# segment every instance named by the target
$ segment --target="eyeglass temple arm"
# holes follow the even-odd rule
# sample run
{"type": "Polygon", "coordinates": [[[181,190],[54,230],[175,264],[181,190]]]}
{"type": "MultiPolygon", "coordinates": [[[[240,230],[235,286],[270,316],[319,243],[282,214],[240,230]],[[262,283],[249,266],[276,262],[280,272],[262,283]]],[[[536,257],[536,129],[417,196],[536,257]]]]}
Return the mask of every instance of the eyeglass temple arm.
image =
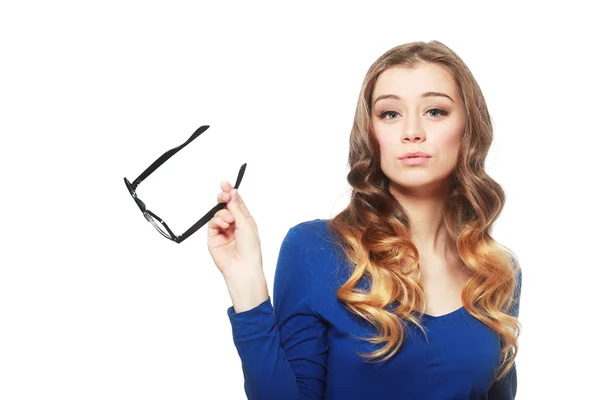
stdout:
{"type": "Polygon", "coordinates": [[[192,141],[209,128],[209,125],[203,125],[196,130],[186,142],[181,145],[166,152],[161,156],[154,162],[133,181],[130,183],[135,191],[137,186],[160,166],[179,151],[189,144],[192,141]]]}
{"type": "MultiPolygon", "coordinates": [[[[179,244],[181,242],[191,235],[204,225],[212,218],[213,218],[217,211],[226,207],[227,203],[219,203],[215,206],[207,213],[197,222],[185,232],[181,235],[177,237],[175,241],[179,244]]],[[[234,188],[238,189],[243,177],[246,167],[247,163],[244,163],[241,167],[238,174],[234,188]]]]}

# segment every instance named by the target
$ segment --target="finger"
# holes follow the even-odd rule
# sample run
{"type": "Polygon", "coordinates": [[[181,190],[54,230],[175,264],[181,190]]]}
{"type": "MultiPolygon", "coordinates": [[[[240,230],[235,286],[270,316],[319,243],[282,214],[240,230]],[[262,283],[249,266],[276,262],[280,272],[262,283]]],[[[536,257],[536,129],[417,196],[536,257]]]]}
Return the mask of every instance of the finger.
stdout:
{"type": "Polygon", "coordinates": [[[229,223],[221,218],[222,217],[215,216],[211,221],[216,230],[217,229],[220,228],[224,230],[228,229],[230,225],[230,223],[229,223]]]}
{"type": "Polygon", "coordinates": [[[217,201],[220,203],[227,203],[229,202],[231,198],[231,194],[226,192],[220,192],[217,196],[217,201]]]}
{"type": "Polygon", "coordinates": [[[230,224],[230,223],[226,221],[219,217],[218,219],[217,217],[217,223],[223,230],[227,230],[229,228],[230,224]]]}
{"type": "MultiPolygon", "coordinates": [[[[252,218],[244,200],[237,189],[234,189],[238,196],[236,201],[235,199],[235,201],[244,218],[252,218]]],[[[234,201],[232,200],[231,200],[227,202],[227,206],[229,209],[230,204],[234,201]]],[[[233,189],[229,197],[233,197],[231,195],[233,194],[233,189]]]]}
{"type": "Polygon", "coordinates": [[[208,222],[208,238],[213,238],[220,235],[221,231],[221,229],[218,225],[214,217],[208,222]]]}
{"type": "MultiPolygon", "coordinates": [[[[232,195],[233,191],[228,193],[224,192],[220,192],[217,196],[217,201],[220,203],[227,203],[229,210],[230,208],[231,210],[230,205],[233,200],[232,199],[232,195]]],[[[239,206],[244,216],[245,217],[251,216],[246,206],[243,201],[242,202],[240,197],[240,201],[239,206]]],[[[238,194],[239,196],[239,191],[238,194]]]]}
{"type": "Polygon", "coordinates": [[[234,220],[233,216],[229,210],[225,209],[221,209],[215,213],[215,216],[217,216],[221,218],[223,220],[231,224],[232,222],[233,224],[234,220]]]}
{"type": "Polygon", "coordinates": [[[230,192],[233,188],[233,184],[232,186],[227,180],[223,180],[220,185],[222,190],[226,192],[230,192]]]}
{"type": "Polygon", "coordinates": [[[253,222],[253,219],[250,213],[245,204],[243,199],[237,190],[238,189],[232,189],[232,195],[235,191],[238,195],[237,200],[230,200],[227,204],[227,209],[232,212],[234,216],[240,215],[242,221],[238,221],[242,224],[249,223],[253,222]]]}
{"type": "Polygon", "coordinates": [[[209,220],[208,225],[209,230],[217,230],[217,232],[220,228],[220,226],[218,224],[217,218],[215,217],[213,217],[213,218],[209,220]]]}

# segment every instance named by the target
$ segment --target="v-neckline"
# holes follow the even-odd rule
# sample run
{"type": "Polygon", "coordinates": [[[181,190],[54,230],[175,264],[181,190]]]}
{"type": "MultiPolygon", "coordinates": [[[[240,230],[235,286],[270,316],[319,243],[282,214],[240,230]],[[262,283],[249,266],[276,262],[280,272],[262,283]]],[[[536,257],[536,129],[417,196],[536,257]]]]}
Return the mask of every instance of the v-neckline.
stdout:
{"type": "Polygon", "coordinates": [[[461,306],[461,307],[455,310],[445,314],[437,316],[434,316],[429,314],[423,313],[423,317],[434,320],[438,320],[453,316],[454,315],[459,313],[466,308],[463,307],[465,306],[461,306]]]}

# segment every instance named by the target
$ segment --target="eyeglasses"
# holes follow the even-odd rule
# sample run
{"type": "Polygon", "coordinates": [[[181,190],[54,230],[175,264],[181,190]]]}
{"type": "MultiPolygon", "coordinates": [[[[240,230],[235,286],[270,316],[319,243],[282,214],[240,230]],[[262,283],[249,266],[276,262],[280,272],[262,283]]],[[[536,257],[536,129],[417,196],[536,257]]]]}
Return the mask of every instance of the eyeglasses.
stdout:
{"type": "MultiPolygon", "coordinates": [[[[136,195],[136,189],[138,185],[166,161],[182,149],[208,129],[209,125],[203,125],[197,129],[187,141],[181,145],[166,152],[154,162],[137,178],[131,184],[125,176],[124,180],[128,190],[145,217],[163,236],[177,243],[181,243],[213,218],[216,212],[226,207],[226,203],[219,203],[208,212],[197,222],[184,233],[179,236],[175,235],[164,221],[154,213],[147,209],[145,203],[136,195]]],[[[234,187],[238,189],[243,177],[247,163],[244,163],[241,167],[234,187]]]]}

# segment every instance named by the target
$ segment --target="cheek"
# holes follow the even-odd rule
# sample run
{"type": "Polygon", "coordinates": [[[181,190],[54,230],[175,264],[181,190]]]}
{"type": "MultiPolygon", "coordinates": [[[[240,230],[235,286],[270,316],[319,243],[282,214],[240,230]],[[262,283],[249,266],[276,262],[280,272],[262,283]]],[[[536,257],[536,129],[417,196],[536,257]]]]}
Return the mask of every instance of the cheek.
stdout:
{"type": "Polygon", "coordinates": [[[452,137],[448,136],[441,141],[439,149],[443,164],[454,165],[457,161],[458,156],[460,149],[460,136],[457,135],[452,137]]]}
{"type": "Polygon", "coordinates": [[[387,136],[375,135],[377,142],[378,142],[381,154],[384,156],[390,153],[390,151],[393,151],[395,146],[397,146],[396,144],[392,143],[391,138],[391,136],[387,136]]]}
{"type": "Polygon", "coordinates": [[[460,147],[460,137],[450,137],[445,140],[443,144],[443,147],[445,151],[445,153],[454,157],[457,155],[460,147]]]}

